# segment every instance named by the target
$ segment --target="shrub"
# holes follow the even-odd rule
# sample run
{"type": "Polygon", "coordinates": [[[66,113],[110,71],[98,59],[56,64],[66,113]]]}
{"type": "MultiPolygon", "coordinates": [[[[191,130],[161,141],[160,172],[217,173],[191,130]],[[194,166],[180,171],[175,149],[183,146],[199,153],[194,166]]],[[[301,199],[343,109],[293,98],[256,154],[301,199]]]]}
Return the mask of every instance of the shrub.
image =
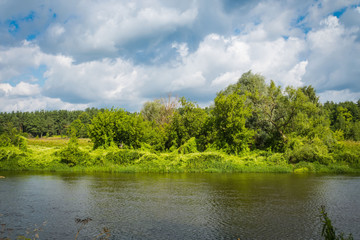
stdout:
{"type": "Polygon", "coordinates": [[[91,160],[90,156],[87,152],[81,151],[79,148],[67,147],[66,148],[59,151],[58,155],[60,158],[60,162],[68,165],[71,167],[78,165],[87,165],[91,164],[91,160]]]}
{"type": "Polygon", "coordinates": [[[269,154],[269,156],[267,156],[266,160],[271,163],[278,164],[276,165],[282,164],[286,164],[287,162],[287,161],[283,153],[271,153],[273,154],[269,154]]]}
{"type": "Polygon", "coordinates": [[[25,153],[14,147],[9,147],[7,148],[0,148],[0,169],[12,169],[10,170],[18,169],[19,165],[19,161],[20,161],[23,159],[27,159],[28,157],[27,153],[25,153]]]}
{"type": "Polygon", "coordinates": [[[297,163],[301,161],[312,162],[318,162],[326,165],[331,163],[335,161],[334,160],[333,157],[329,154],[327,146],[318,138],[315,137],[315,138],[311,140],[303,139],[299,140],[299,139],[290,144],[291,147],[287,149],[286,153],[290,162],[293,163],[297,163]]]}
{"type": "Polygon", "coordinates": [[[179,147],[178,152],[182,154],[185,154],[198,152],[197,148],[196,141],[195,137],[190,138],[189,140],[179,147]]]}
{"type": "Polygon", "coordinates": [[[71,167],[78,165],[89,165],[94,164],[91,162],[91,158],[89,154],[89,153],[83,151],[79,148],[77,139],[75,135],[73,135],[70,140],[67,147],[59,151],[57,154],[60,158],[60,162],[68,165],[71,167]]]}
{"type": "Polygon", "coordinates": [[[139,164],[146,164],[151,163],[155,161],[159,160],[159,156],[155,154],[151,153],[147,153],[142,156],[141,156],[137,162],[139,164]]]}
{"type": "Polygon", "coordinates": [[[340,152],[336,154],[335,155],[335,159],[338,161],[344,161],[351,164],[360,164],[360,157],[359,153],[348,151],[343,151],[345,152],[340,152]]]}
{"type": "Polygon", "coordinates": [[[114,152],[110,152],[106,154],[105,159],[116,164],[125,165],[129,165],[134,164],[135,161],[141,157],[144,154],[136,150],[121,149],[123,150],[116,151],[114,152]]]}
{"type": "Polygon", "coordinates": [[[191,154],[183,158],[183,162],[184,161],[186,165],[186,169],[199,169],[218,168],[222,168],[226,167],[225,160],[223,156],[221,154],[212,152],[206,152],[202,153],[197,153],[191,154]]]}

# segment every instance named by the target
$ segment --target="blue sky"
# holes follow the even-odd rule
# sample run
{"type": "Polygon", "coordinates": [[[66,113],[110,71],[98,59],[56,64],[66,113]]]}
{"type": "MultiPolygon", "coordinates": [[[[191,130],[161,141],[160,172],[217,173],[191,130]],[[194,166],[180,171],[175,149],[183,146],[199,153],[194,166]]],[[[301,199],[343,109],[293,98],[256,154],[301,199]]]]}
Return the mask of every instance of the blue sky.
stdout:
{"type": "Polygon", "coordinates": [[[144,102],[167,96],[170,92],[174,96],[183,96],[203,106],[210,105],[217,92],[236,81],[243,73],[249,70],[263,75],[267,81],[273,80],[283,87],[290,85],[297,87],[307,85],[314,86],[322,101],[357,101],[360,97],[360,1],[334,0],[301,1],[199,0],[145,0],[123,1],[112,0],[90,1],[0,0],[0,111],[31,111],[43,109],[83,109],[87,107],[121,107],[131,111],[139,111],[144,102]]]}

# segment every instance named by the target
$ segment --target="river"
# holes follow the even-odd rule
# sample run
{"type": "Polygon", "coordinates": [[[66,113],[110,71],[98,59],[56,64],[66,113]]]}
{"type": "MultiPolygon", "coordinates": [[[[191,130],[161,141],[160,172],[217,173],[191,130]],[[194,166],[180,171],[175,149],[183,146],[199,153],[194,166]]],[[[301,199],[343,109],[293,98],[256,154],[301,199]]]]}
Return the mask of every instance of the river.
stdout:
{"type": "Polygon", "coordinates": [[[276,239],[321,239],[321,223],[319,217],[319,207],[325,205],[329,216],[337,229],[346,233],[352,233],[355,239],[360,239],[360,176],[344,175],[307,175],[285,174],[121,174],[99,173],[94,174],[13,172],[0,172],[0,176],[5,176],[0,182],[0,222],[3,231],[0,236],[14,239],[21,234],[33,238],[37,233],[41,239],[74,239],[81,224],[75,223],[75,219],[92,218],[80,232],[78,239],[93,239],[105,227],[109,229],[111,235],[110,239],[276,239]]]}

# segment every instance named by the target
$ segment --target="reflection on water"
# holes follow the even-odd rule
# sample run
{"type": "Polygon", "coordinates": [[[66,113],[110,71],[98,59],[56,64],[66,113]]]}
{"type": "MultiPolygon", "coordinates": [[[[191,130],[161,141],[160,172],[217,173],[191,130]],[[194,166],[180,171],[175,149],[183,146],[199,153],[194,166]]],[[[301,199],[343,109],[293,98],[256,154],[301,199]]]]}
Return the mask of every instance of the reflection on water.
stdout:
{"type": "Polygon", "coordinates": [[[110,229],[113,239],[277,239],[320,239],[319,207],[324,204],[334,224],[341,231],[353,233],[355,239],[360,239],[360,176],[334,176],[279,174],[90,174],[45,174],[0,172],[7,177],[0,180],[0,223],[5,223],[14,230],[9,237],[25,234],[27,228],[35,228],[35,224],[39,225],[47,220],[47,224],[39,234],[41,239],[74,239],[77,229],[74,219],[89,217],[93,219],[80,234],[84,239],[95,236],[105,226],[110,229]]]}

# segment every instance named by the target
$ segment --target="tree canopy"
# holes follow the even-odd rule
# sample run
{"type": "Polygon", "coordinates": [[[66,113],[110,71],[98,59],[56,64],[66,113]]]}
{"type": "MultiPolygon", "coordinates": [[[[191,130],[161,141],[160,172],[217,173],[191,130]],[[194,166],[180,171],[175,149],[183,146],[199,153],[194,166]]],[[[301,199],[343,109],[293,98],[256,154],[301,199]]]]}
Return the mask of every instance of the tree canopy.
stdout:
{"type": "Polygon", "coordinates": [[[202,108],[195,103],[184,98],[174,98],[170,96],[144,103],[142,110],[138,113],[131,113],[121,109],[97,109],[93,108],[82,111],[68,111],[64,110],[50,111],[22,112],[0,113],[0,131],[3,143],[16,142],[14,136],[42,137],[55,135],[68,136],[75,133],[76,137],[88,137],[94,142],[94,148],[114,146],[122,148],[147,148],[156,151],[171,151],[180,147],[190,141],[200,152],[209,149],[217,149],[233,154],[256,149],[283,152],[303,146],[308,146],[314,153],[320,149],[326,149],[321,153],[332,151],[337,140],[346,139],[360,141],[360,99],[357,103],[351,102],[334,103],[330,102],[321,104],[315,90],[312,86],[305,86],[297,88],[289,86],[284,89],[273,81],[267,82],[264,77],[250,71],[243,74],[239,80],[218,93],[215,98],[213,105],[208,108],[202,108]]]}

